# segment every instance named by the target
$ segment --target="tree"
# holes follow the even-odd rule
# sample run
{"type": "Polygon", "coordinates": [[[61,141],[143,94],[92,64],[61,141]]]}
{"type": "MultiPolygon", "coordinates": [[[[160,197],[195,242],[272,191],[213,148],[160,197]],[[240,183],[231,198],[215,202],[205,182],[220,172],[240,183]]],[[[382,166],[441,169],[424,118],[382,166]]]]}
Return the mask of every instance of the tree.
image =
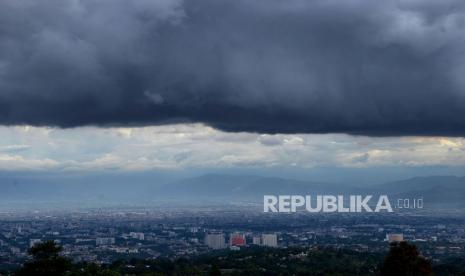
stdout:
{"type": "Polygon", "coordinates": [[[28,254],[32,256],[32,260],[24,264],[16,273],[16,275],[23,276],[32,276],[30,275],[39,276],[61,276],[72,268],[72,264],[70,260],[59,255],[63,247],[57,245],[54,241],[45,241],[45,242],[36,244],[28,250],[28,254]]]}
{"type": "Polygon", "coordinates": [[[103,268],[94,263],[90,263],[92,264],[88,264],[83,267],[75,267],[74,271],[70,273],[69,272],[69,276],[120,276],[121,274],[115,271],[105,268],[103,268]]]}
{"type": "Polygon", "coordinates": [[[381,275],[384,276],[392,275],[401,276],[423,276],[432,275],[432,268],[431,264],[428,260],[421,256],[416,246],[412,244],[405,242],[401,242],[399,243],[391,243],[389,252],[385,259],[383,264],[381,268],[381,275]]]}
{"type": "Polygon", "coordinates": [[[214,266],[213,264],[209,272],[209,276],[221,276],[221,272],[218,266],[214,264],[214,266]]]}

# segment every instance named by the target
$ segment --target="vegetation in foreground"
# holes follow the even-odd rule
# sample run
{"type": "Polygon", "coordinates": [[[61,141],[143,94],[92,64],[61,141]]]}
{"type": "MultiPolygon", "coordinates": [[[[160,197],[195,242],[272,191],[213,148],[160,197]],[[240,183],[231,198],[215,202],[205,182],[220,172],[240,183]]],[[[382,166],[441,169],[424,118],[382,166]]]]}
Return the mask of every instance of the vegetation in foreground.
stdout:
{"type": "Polygon", "coordinates": [[[29,250],[32,259],[15,272],[14,275],[57,276],[103,276],[136,275],[150,276],[157,275],[277,275],[385,275],[408,276],[433,275],[433,269],[436,275],[465,275],[464,260],[459,260],[433,268],[430,262],[422,256],[415,245],[405,242],[391,244],[387,255],[359,252],[347,250],[338,250],[327,248],[318,248],[307,250],[300,248],[277,249],[269,248],[253,247],[238,251],[221,251],[191,259],[181,259],[171,260],[167,259],[145,260],[135,259],[117,261],[108,266],[99,266],[95,264],[79,263],[73,263],[68,259],[60,255],[61,247],[50,240],[36,245],[29,250]]]}

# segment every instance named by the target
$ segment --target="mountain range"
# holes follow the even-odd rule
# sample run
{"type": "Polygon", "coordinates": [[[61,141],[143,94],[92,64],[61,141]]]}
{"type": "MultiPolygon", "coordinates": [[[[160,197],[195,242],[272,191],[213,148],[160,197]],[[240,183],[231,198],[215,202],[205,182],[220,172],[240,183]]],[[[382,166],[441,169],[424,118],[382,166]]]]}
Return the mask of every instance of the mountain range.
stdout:
{"type": "Polygon", "coordinates": [[[358,194],[362,195],[373,194],[386,194],[391,197],[404,198],[423,198],[426,204],[465,207],[465,177],[449,176],[416,177],[372,186],[343,183],[330,183],[251,175],[206,174],[199,176],[161,183],[152,183],[145,181],[133,181],[129,178],[111,182],[98,179],[89,179],[85,181],[73,179],[41,179],[27,178],[21,179],[4,177],[0,179],[0,199],[2,204],[25,203],[29,204],[49,202],[87,203],[95,205],[125,203],[134,205],[151,202],[177,201],[192,202],[224,202],[236,200],[256,202],[260,202],[264,195],[314,195],[318,194],[341,195],[358,194]]]}

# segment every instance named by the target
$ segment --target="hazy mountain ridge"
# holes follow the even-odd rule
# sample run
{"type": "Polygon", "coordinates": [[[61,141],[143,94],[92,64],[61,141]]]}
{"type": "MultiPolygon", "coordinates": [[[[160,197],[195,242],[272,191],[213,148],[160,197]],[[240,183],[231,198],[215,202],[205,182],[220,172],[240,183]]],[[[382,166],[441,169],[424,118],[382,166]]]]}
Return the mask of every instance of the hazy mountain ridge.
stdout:
{"type": "Polygon", "coordinates": [[[375,186],[363,187],[348,184],[307,181],[283,178],[252,175],[205,174],[197,177],[187,178],[176,181],[167,181],[163,186],[158,183],[150,183],[146,181],[131,181],[131,178],[124,178],[114,182],[107,182],[97,178],[89,179],[85,181],[73,179],[68,180],[48,178],[39,179],[27,178],[21,179],[4,177],[0,179],[0,198],[3,203],[23,201],[31,202],[64,201],[121,202],[135,204],[149,201],[172,200],[188,201],[229,200],[246,200],[259,202],[265,194],[277,195],[282,194],[288,195],[327,194],[335,195],[344,194],[386,194],[394,198],[424,198],[425,204],[444,204],[454,206],[465,206],[465,177],[445,176],[416,177],[375,186]]]}
{"type": "Polygon", "coordinates": [[[264,194],[284,195],[329,194],[333,195],[346,194],[358,194],[362,195],[373,194],[387,194],[395,200],[397,198],[423,198],[425,203],[435,205],[437,204],[459,206],[465,205],[465,177],[447,176],[414,177],[408,179],[390,182],[381,185],[366,187],[360,187],[355,185],[305,181],[271,177],[216,175],[206,175],[187,179],[165,186],[164,195],[183,198],[205,198],[212,197],[235,198],[239,197],[249,199],[261,199],[264,194]]]}
{"type": "Polygon", "coordinates": [[[383,192],[401,198],[423,198],[425,203],[431,205],[444,205],[465,207],[465,177],[451,176],[431,176],[429,177],[418,177],[384,184],[379,188],[383,192]]]}
{"type": "Polygon", "coordinates": [[[160,190],[161,194],[168,196],[189,197],[237,197],[254,198],[261,197],[265,194],[298,194],[321,193],[328,193],[347,192],[357,188],[350,185],[320,182],[306,181],[292,179],[273,177],[265,177],[253,175],[246,176],[242,175],[229,175],[210,174],[197,177],[185,179],[166,185],[160,190]]]}

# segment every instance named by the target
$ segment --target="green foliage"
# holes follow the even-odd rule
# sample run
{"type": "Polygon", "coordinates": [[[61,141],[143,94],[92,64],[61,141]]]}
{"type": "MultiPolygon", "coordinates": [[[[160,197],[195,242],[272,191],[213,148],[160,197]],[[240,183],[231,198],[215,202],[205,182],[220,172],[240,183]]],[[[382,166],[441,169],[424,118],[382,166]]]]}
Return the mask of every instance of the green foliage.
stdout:
{"type": "Polygon", "coordinates": [[[26,262],[16,273],[16,275],[21,276],[62,276],[72,268],[72,262],[66,258],[60,256],[59,254],[62,248],[53,241],[47,241],[35,245],[28,250],[28,252],[32,257],[32,261],[26,262]]]}
{"type": "Polygon", "coordinates": [[[449,258],[445,260],[441,263],[436,265],[433,267],[433,271],[435,276],[445,276],[456,275],[465,276],[465,256],[460,256],[462,257],[455,257],[449,258]]]}
{"type": "MultiPolygon", "coordinates": [[[[120,260],[108,266],[102,266],[84,263],[74,264],[60,255],[61,247],[50,241],[35,245],[29,250],[32,260],[27,263],[15,274],[21,276],[117,276],[125,275],[156,276],[167,275],[171,276],[206,275],[212,276],[227,275],[321,275],[373,275],[377,274],[403,276],[432,275],[431,264],[420,255],[416,246],[405,242],[391,245],[380,271],[379,267],[384,257],[382,254],[323,248],[304,249],[300,248],[271,248],[257,247],[243,248],[239,251],[217,251],[190,259],[181,258],[176,260],[164,259],[146,260],[142,259],[120,260]]],[[[454,261],[455,266],[449,264],[446,271],[457,272],[461,263],[454,261]]]]}
{"type": "Polygon", "coordinates": [[[171,275],[293,275],[372,275],[377,272],[377,268],[382,258],[380,254],[375,255],[346,250],[337,250],[326,248],[310,250],[299,248],[278,249],[270,248],[257,247],[253,248],[244,248],[237,252],[226,251],[216,252],[191,259],[178,259],[173,261],[165,259],[120,261],[114,264],[111,268],[118,271],[123,275],[171,275]]]}
{"type": "Polygon", "coordinates": [[[215,264],[213,265],[212,266],[209,272],[209,276],[221,276],[221,272],[217,265],[215,264]]]}
{"type": "Polygon", "coordinates": [[[75,267],[72,272],[69,273],[65,276],[120,276],[121,274],[115,271],[113,271],[107,268],[103,268],[95,264],[88,264],[81,267],[79,266],[75,267]]]}
{"type": "Polygon", "coordinates": [[[432,275],[432,267],[430,262],[420,255],[418,250],[416,246],[412,244],[405,242],[398,243],[392,243],[390,247],[390,251],[386,257],[383,265],[381,271],[381,275],[384,276],[396,275],[397,276],[425,276],[432,275]]]}

